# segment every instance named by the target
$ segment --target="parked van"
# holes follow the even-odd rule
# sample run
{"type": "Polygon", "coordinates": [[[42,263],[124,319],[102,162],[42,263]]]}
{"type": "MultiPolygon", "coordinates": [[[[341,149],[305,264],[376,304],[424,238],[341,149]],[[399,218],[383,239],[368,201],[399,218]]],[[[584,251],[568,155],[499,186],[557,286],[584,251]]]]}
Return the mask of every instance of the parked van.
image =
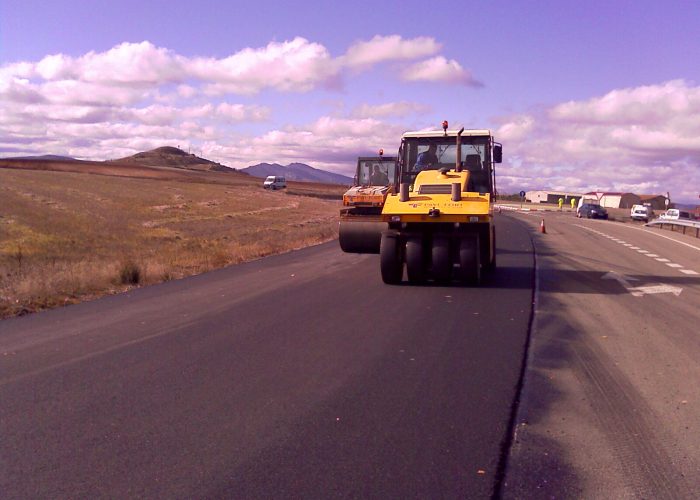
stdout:
{"type": "Polygon", "coordinates": [[[263,188],[273,190],[282,189],[287,187],[286,180],[284,177],[276,176],[268,176],[265,180],[263,184],[263,188]]]}
{"type": "Polygon", "coordinates": [[[640,205],[633,205],[630,215],[633,220],[642,220],[647,223],[653,216],[653,211],[650,206],[640,205]]]}
{"type": "Polygon", "coordinates": [[[667,220],[693,220],[689,212],[676,209],[669,209],[659,217],[660,219],[667,220]]]}

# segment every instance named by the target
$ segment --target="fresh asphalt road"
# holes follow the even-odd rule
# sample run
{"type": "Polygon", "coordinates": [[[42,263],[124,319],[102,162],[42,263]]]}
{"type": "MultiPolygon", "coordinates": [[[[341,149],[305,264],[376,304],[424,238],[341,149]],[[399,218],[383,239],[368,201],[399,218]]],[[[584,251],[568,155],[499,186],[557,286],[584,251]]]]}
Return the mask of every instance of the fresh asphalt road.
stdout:
{"type": "Polygon", "coordinates": [[[0,322],[0,490],[2,498],[61,497],[250,497],[643,498],[700,498],[700,240],[630,224],[576,219],[568,213],[507,214],[497,218],[499,268],[485,287],[385,286],[380,281],[377,257],[341,254],[336,242],[76,306],[0,322]],[[528,329],[532,311],[533,279],[537,285],[529,346],[528,329]],[[523,358],[527,357],[524,380],[517,399],[523,358]],[[547,234],[537,231],[544,217],[547,234]]]}
{"type": "Polygon", "coordinates": [[[513,215],[536,231],[544,217],[547,234],[535,233],[538,291],[525,380],[515,427],[516,431],[502,493],[505,498],[700,498],[700,268],[700,240],[631,223],[577,219],[571,214],[554,212],[513,215]]]}
{"type": "Polygon", "coordinates": [[[507,451],[511,415],[519,384],[531,317],[534,276],[531,229],[509,217],[498,217],[499,269],[484,287],[386,286],[380,282],[378,256],[342,254],[335,242],[83,304],[0,322],[0,494],[3,498],[186,497],[379,497],[384,498],[435,497],[488,498],[494,494],[507,451]]]}

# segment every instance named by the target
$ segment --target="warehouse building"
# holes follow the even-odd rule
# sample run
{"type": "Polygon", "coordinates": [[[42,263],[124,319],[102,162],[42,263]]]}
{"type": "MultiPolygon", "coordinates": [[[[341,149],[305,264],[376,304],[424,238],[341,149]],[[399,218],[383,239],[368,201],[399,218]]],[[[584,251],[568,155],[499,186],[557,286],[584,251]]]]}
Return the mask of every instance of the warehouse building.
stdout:
{"type": "Polygon", "coordinates": [[[526,201],[533,203],[547,203],[557,205],[559,198],[563,199],[565,206],[569,206],[573,197],[575,206],[582,195],[579,193],[552,191],[545,191],[541,190],[539,191],[527,191],[525,197],[526,201]]]}
{"type": "Polygon", "coordinates": [[[563,199],[565,206],[569,206],[571,198],[575,200],[577,206],[580,198],[584,198],[584,202],[597,203],[606,208],[630,208],[634,205],[642,204],[651,206],[653,210],[666,210],[666,197],[662,195],[638,195],[633,193],[613,192],[590,192],[583,194],[579,193],[556,191],[539,190],[537,191],[528,191],[525,197],[526,201],[533,203],[543,203],[557,205],[560,198],[563,199]]]}
{"type": "Polygon", "coordinates": [[[641,204],[641,200],[638,195],[631,193],[609,192],[590,192],[585,195],[587,197],[594,196],[598,199],[600,206],[608,208],[632,208],[633,205],[641,204]]]}
{"type": "Polygon", "coordinates": [[[667,198],[663,195],[640,195],[641,204],[649,206],[654,210],[664,210],[667,208],[666,203],[667,198]]]}

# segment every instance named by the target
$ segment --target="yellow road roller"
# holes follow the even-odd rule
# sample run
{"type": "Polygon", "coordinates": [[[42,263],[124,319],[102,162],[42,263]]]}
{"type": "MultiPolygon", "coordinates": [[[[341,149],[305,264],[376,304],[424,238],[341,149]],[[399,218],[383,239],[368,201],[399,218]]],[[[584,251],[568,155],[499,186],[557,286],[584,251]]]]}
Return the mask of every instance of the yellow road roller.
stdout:
{"type": "Polygon", "coordinates": [[[456,280],[470,284],[479,284],[484,271],[495,268],[496,262],[493,202],[495,195],[495,164],[502,162],[502,145],[495,142],[490,130],[448,130],[448,123],[443,121],[443,130],[403,133],[397,161],[398,176],[397,183],[386,199],[381,214],[381,221],[387,224],[380,237],[380,267],[383,281],[388,284],[401,283],[405,264],[408,282],[421,283],[431,280],[438,283],[447,283],[456,280]]]}
{"type": "Polygon", "coordinates": [[[382,232],[388,228],[387,224],[381,220],[381,213],[386,197],[396,188],[397,180],[396,156],[383,156],[383,149],[377,157],[358,157],[353,186],[343,196],[343,205],[340,211],[339,236],[340,247],[344,252],[353,253],[379,253],[382,232]]]}

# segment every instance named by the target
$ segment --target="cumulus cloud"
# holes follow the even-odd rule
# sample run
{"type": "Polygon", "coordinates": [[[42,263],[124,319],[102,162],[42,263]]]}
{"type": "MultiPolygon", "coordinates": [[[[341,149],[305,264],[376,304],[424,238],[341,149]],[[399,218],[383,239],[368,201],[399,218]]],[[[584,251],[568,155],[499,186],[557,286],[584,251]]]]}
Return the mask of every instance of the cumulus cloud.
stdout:
{"type": "Polygon", "coordinates": [[[378,149],[383,148],[388,155],[398,148],[398,138],[404,130],[402,126],[391,125],[374,118],[343,118],[323,116],[303,126],[292,126],[271,130],[258,136],[250,137],[238,137],[232,142],[219,141],[206,143],[202,148],[207,157],[231,166],[243,167],[260,162],[275,162],[283,164],[294,162],[302,162],[331,171],[352,176],[357,156],[375,154],[378,149]]]}
{"type": "Polygon", "coordinates": [[[419,37],[406,40],[398,35],[383,36],[377,35],[368,41],[359,41],[350,46],[345,55],[341,59],[343,64],[349,67],[363,68],[387,61],[412,60],[432,55],[438,52],[442,48],[440,44],[430,37],[419,37]]]}
{"type": "MultiPolygon", "coordinates": [[[[385,123],[385,119],[399,119],[431,111],[427,105],[406,101],[360,105],[345,117],[323,116],[304,126],[279,123],[257,136],[241,135],[242,125],[271,121],[274,111],[256,100],[261,92],[278,93],[308,92],[320,88],[334,88],[341,81],[384,63],[394,63],[397,72],[418,59],[434,56],[441,50],[441,44],[431,37],[403,38],[399,35],[377,36],[353,43],[342,55],[333,56],[325,46],[300,37],[255,48],[245,48],[223,57],[185,56],[147,41],[123,43],[102,52],[92,51],[82,55],[50,54],[37,61],[20,61],[0,66],[0,150],[31,154],[54,153],[92,159],[110,158],[165,144],[205,144],[220,162],[271,160],[309,161],[333,170],[352,169],[357,153],[371,154],[381,147],[388,151],[396,147],[403,128],[385,123]],[[239,103],[230,94],[244,95],[239,103]]],[[[442,76],[432,80],[463,84],[468,73],[457,62],[438,57],[429,60],[442,76]]]]}
{"type": "Polygon", "coordinates": [[[46,80],[77,80],[88,82],[111,84],[150,85],[180,80],[184,75],[186,59],[164,48],[157,47],[147,41],[137,43],[123,43],[102,53],[90,52],[78,58],[57,54],[47,56],[34,65],[31,75],[46,80]]]}
{"type": "Polygon", "coordinates": [[[359,118],[367,118],[404,117],[414,114],[421,114],[430,113],[431,107],[421,103],[404,101],[374,105],[366,104],[360,105],[352,111],[352,116],[359,118]]]}
{"type": "Polygon", "coordinates": [[[641,194],[655,194],[669,192],[676,198],[691,200],[697,199],[700,182],[700,88],[680,80],[654,85],[614,90],[604,95],[587,100],[562,103],[536,114],[519,115],[503,121],[496,134],[504,144],[509,162],[501,167],[506,189],[515,190],[533,188],[564,189],[578,191],[600,190],[629,191],[641,194]]]}
{"type": "Polygon", "coordinates": [[[308,91],[332,79],[340,69],[325,47],[316,43],[312,43],[300,36],[284,43],[271,42],[265,47],[258,49],[246,48],[224,59],[204,58],[195,58],[188,63],[188,71],[191,76],[200,80],[211,83],[207,85],[207,92],[211,94],[227,93],[252,94],[263,88],[271,88],[281,91],[294,91],[301,92],[308,91]]]}
{"type": "Polygon", "coordinates": [[[476,87],[480,87],[484,85],[473,78],[470,72],[466,70],[455,60],[448,60],[442,56],[438,56],[430,59],[413,64],[403,70],[401,75],[404,80],[409,81],[417,81],[438,82],[471,86],[476,87]]]}

